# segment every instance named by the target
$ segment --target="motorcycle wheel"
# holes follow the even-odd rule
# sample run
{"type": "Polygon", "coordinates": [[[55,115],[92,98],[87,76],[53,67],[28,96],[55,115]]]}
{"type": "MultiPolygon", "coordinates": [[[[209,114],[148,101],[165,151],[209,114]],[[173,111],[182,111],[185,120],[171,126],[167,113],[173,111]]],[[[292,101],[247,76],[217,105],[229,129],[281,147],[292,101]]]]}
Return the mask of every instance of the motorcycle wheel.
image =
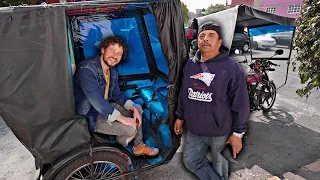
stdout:
{"type": "Polygon", "coordinates": [[[274,83],[273,82],[269,82],[265,81],[264,84],[262,91],[262,95],[261,96],[262,100],[261,109],[264,111],[262,112],[267,112],[271,109],[274,104],[276,97],[276,87],[274,83]]]}
{"type": "MultiPolygon", "coordinates": [[[[125,173],[129,172],[129,166],[125,160],[119,154],[111,152],[97,152],[93,154],[94,175],[94,179],[127,180],[134,180],[133,175],[129,175],[115,178],[115,176],[125,173]]],[[[87,153],[87,155],[81,156],[75,159],[69,163],[56,174],[53,180],[70,180],[74,179],[81,180],[91,180],[91,170],[90,157],[87,153]]]]}

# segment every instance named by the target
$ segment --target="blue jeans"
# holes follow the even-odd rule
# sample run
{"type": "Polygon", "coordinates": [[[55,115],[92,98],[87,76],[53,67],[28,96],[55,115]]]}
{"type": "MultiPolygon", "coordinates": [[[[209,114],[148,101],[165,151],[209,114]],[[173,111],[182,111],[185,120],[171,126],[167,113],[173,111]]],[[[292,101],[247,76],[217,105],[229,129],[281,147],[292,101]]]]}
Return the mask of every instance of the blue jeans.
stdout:
{"type": "Polygon", "coordinates": [[[203,136],[199,136],[188,131],[184,147],[183,157],[183,161],[187,169],[194,173],[196,176],[202,180],[228,180],[228,161],[221,155],[221,151],[225,148],[225,143],[229,136],[228,135],[224,136],[209,137],[203,136]],[[211,148],[212,158],[213,158],[212,167],[208,164],[207,158],[206,160],[205,156],[209,146],[211,148]]]}

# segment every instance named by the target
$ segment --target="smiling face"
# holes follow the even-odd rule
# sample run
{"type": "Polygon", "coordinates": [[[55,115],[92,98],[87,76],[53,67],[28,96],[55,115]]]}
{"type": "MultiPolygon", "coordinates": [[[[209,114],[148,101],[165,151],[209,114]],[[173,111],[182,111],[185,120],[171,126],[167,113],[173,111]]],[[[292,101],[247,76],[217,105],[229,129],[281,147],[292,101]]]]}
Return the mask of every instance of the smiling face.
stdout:
{"type": "Polygon", "coordinates": [[[200,50],[201,54],[206,53],[211,53],[215,52],[218,53],[219,51],[219,49],[222,43],[222,39],[219,39],[219,36],[217,32],[213,30],[204,30],[206,31],[202,31],[198,36],[198,46],[200,50]]]}
{"type": "Polygon", "coordinates": [[[123,53],[123,47],[116,43],[115,44],[111,44],[106,48],[101,47],[101,56],[104,63],[109,67],[113,67],[118,64],[121,60],[123,53]]]}

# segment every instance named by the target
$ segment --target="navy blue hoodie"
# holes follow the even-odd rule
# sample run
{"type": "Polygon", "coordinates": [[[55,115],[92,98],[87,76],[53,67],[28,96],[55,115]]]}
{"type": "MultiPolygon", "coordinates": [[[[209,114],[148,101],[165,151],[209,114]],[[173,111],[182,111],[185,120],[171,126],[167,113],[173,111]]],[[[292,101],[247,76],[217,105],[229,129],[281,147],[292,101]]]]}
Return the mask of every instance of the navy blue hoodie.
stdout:
{"type": "Polygon", "coordinates": [[[178,106],[176,114],[178,119],[185,120],[187,127],[192,133],[203,136],[216,136],[229,135],[233,132],[241,133],[247,130],[246,122],[250,114],[248,92],[246,87],[245,76],[238,63],[229,57],[227,52],[222,53],[212,59],[202,62],[200,61],[201,57],[199,50],[194,57],[187,61],[184,67],[184,73],[181,90],[180,90],[178,106]]]}

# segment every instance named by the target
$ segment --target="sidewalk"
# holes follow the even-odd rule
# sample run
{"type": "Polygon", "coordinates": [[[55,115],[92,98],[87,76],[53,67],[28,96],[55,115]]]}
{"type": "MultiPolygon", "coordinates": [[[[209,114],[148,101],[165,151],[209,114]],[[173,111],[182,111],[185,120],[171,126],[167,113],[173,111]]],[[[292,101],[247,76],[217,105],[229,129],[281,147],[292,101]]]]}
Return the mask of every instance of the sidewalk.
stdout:
{"type": "Polygon", "coordinates": [[[281,177],[275,176],[271,174],[257,165],[254,165],[252,168],[248,169],[247,168],[233,172],[232,172],[229,179],[232,180],[319,180],[320,178],[320,159],[319,159],[315,161],[314,162],[304,166],[292,172],[288,172],[282,175],[281,177]]]}

